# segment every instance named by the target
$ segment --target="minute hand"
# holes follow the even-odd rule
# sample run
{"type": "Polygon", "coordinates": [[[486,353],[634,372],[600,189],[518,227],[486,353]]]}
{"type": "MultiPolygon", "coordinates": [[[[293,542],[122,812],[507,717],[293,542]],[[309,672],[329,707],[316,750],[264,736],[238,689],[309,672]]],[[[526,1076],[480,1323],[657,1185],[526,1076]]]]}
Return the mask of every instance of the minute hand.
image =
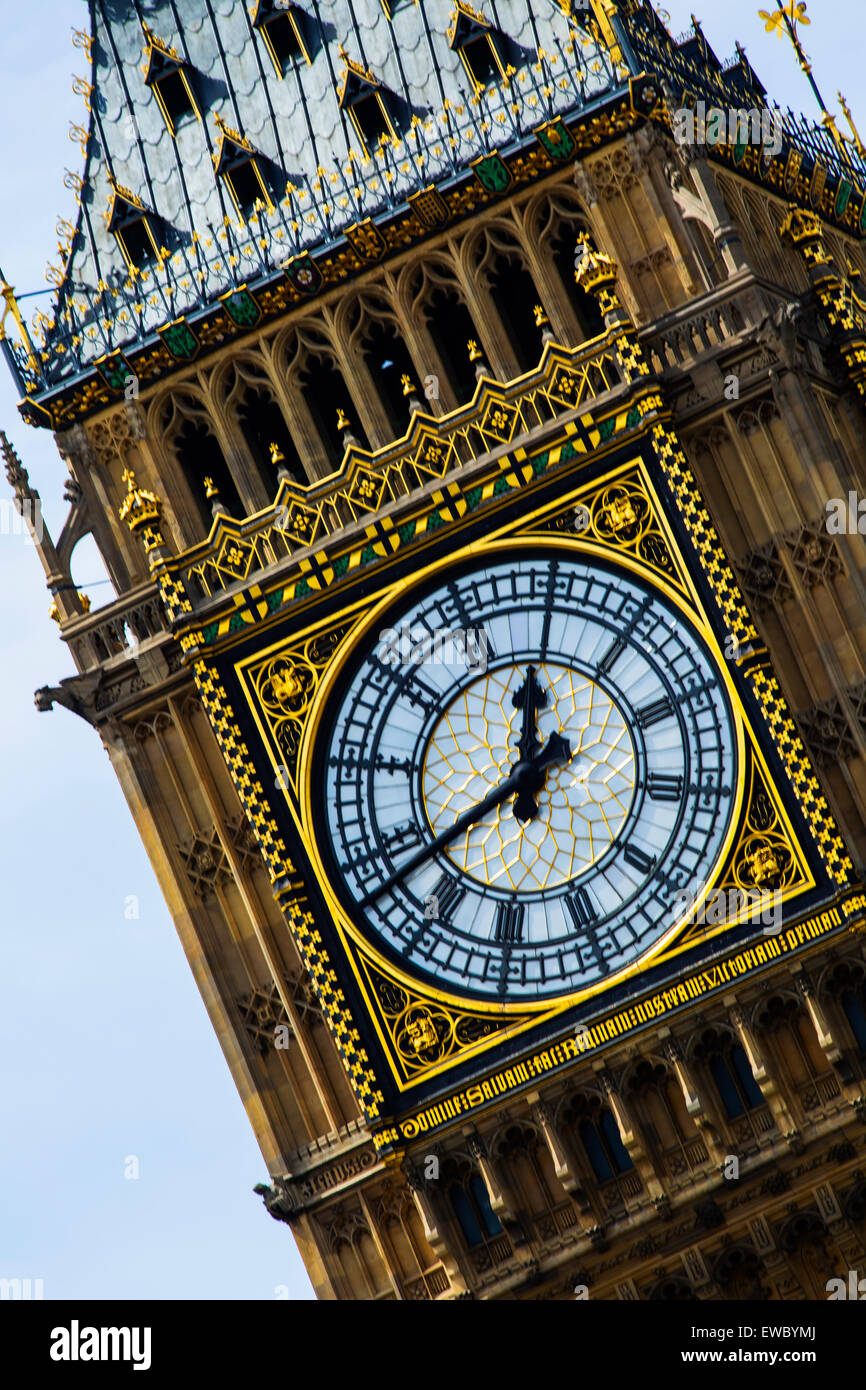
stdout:
{"type": "Polygon", "coordinates": [[[461,814],[454,823],[413,855],[398,869],[369,892],[359,903],[359,907],[366,907],[383,893],[482,818],[491,810],[498,806],[520,787],[523,774],[515,771],[481,801],[461,814]]]}
{"type": "Polygon", "coordinates": [[[572,750],[567,740],[559,733],[550,734],[547,744],[528,764],[521,762],[503,782],[478,803],[461,814],[453,824],[416,852],[398,869],[369,892],[359,902],[359,907],[366,907],[382,894],[495,808],[515,792],[519,793],[526,785],[529,778],[535,786],[539,775],[543,776],[544,770],[553,762],[570,760],[572,750]]]}

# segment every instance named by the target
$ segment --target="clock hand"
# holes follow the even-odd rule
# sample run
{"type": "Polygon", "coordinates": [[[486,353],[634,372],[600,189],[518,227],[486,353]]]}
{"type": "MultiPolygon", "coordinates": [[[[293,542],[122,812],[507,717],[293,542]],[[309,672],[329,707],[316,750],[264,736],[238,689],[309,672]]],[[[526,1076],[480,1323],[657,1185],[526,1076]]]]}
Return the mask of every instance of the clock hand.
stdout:
{"type": "Polygon", "coordinates": [[[367,906],[406,875],[422,864],[465,830],[469,828],[508,798],[511,793],[519,788],[522,775],[515,770],[497,787],[492,790],[483,800],[461,814],[453,824],[416,852],[397,870],[366,894],[359,904],[362,908],[367,906]]]}
{"type": "Polygon", "coordinates": [[[525,679],[512,696],[513,706],[517,709],[522,709],[522,727],[517,749],[522,762],[530,762],[539,751],[541,746],[537,737],[537,712],[547,706],[547,694],[536,679],[534,666],[528,665],[525,679]]]}
{"type": "Polygon", "coordinates": [[[543,789],[546,779],[545,770],[553,761],[569,761],[571,754],[570,743],[560,734],[552,734],[543,750],[537,736],[537,712],[547,706],[549,696],[536,678],[536,668],[529,664],[524,681],[511,698],[514,708],[522,708],[522,728],[518,746],[519,760],[514,770],[522,774],[521,785],[515,798],[513,808],[515,817],[523,824],[533,819],[538,811],[537,793],[543,789]]]}
{"type": "Polygon", "coordinates": [[[545,746],[536,756],[527,762],[518,762],[513,773],[520,778],[518,792],[514,799],[513,810],[516,819],[521,823],[525,823],[535,818],[538,810],[537,794],[544,788],[546,781],[546,770],[552,763],[559,762],[568,763],[573,755],[569,741],[560,733],[551,733],[545,746]]]}
{"type": "MultiPolygon", "coordinates": [[[[481,801],[461,814],[454,823],[415,853],[398,869],[369,892],[358,903],[363,909],[399,881],[503,802],[516,790],[515,807],[526,787],[539,790],[544,786],[546,768],[554,762],[570,760],[571,754],[570,744],[560,733],[552,733],[545,747],[530,761],[518,763],[507,778],[481,801]]],[[[531,813],[523,819],[531,819],[537,811],[536,799],[531,795],[531,813]]]]}

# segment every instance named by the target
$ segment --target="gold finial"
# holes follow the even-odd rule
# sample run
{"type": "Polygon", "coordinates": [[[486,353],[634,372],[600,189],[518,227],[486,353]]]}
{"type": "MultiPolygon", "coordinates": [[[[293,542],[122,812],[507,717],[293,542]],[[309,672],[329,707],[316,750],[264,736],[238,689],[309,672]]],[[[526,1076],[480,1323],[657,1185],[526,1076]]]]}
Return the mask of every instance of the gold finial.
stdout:
{"type": "Polygon", "coordinates": [[[219,492],[212,478],[207,475],[203,480],[207,500],[211,500],[219,497],[219,492]]]}
{"type": "Polygon", "coordinates": [[[276,466],[285,461],[285,457],[279,447],[278,443],[272,441],[269,445],[269,449],[271,458],[271,463],[276,466]]]}
{"type": "Polygon", "coordinates": [[[337,408],[337,428],[340,430],[348,429],[350,426],[350,422],[348,417],[342,408],[337,408]]]}
{"type": "Polygon", "coordinates": [[[127,485],[127,492],[118,511],[119,518],[127,523],[131,531],[135,531],[141,526],[149,526],[158,522],[161,506],[160,499],[153,493],[136,485],[134,471],[128,468],[122,473],[122,479],[127,485]]]}
{"type": "Polygon", "coordinates": [[[60,616],[56,602],[53,602],[49,609],[49,618],[58,623],[60,623],[60,616]]]}
{"type": "Polygon", "coordinates": [[[407,373],[403,373],[401,377],[402,394],[407,397],[414,393],[415,388],[410,375],[407,373]]]}
{"type": "Polygon", "coordinates": [[[0,295],[5,303],[0,318],[0,342],[8,336],[3,326],[7,315],[11,312],[23,344],[26,350],[29,364],[33,370],[38,370],[34,347],[14,293],[12,286],[6,281],[0,269],[0,295]]]}
{"type": "Polygon", "coordinates": [[[483,355],[476,340],[470,339],[467,343],[467,347],[469,354],[469,362],[473,363],[481,360],[483,355]]]}
{"type": "Polygon", "coordinates": [[[79,592],[78,594],[84,613],[89,613],[91,610],[91,601],[89,596],[85,593],[79,592]]]}
{"type": "Polygon", "coordinates": [[[866,149],[863,145],[856,126],[855,125],[847,102],[841,91],[837,91],[837,95],[843,112],[851,130],[854,143],[857,150],[861,157],[866,156],[866,149]]]}
{"type": "Polygon", "coordinates": [[[533,309],[535,326],[541,328],[547,325],[549,321],[541,304],[536,304],[533,309]]]}
{"type": "Polygon", "coordinates": [[[805,0],[776,0],[777,10],[773,13],[763,10],[758,11],[759,17],[765,21],[765,31],[774,32],[780,37],[787,35],[795,52],[800,68],[806,76],[815,98],[822,112],[822,123],[828,130],[839,152],[846,163],[850,163],[846,140],[836,126],[834,117],[827,107],[812,75],[812,67],[802,47],[797,29],[798,24],[810,25],[811,21],[807,16],[805,0]]]}
{"type": "Polygon", "coordinates": [[[765,21],[765,32],[776,32],[778,37],[782,37],[786,26],[786,20],[796,33],[796,23],[811,24],[806,14],[806,5],[805,0],[788,0],[787,7],[783,7],[781,0],[777,0],[778,8],[777,12],[772,14],[763,10],[758,11],[759,17],[765,21]]]}

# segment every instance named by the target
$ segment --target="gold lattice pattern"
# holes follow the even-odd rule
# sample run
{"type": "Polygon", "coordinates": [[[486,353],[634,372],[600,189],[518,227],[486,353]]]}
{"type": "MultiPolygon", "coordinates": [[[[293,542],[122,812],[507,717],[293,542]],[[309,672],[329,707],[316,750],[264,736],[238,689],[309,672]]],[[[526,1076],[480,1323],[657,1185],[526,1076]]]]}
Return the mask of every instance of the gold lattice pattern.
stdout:
{"type": "MultiPolygon", "coordinates": [[[[677,500],[680,510],[728,628],[738,647],[760,640],[708,512],[701,502],[696,483],[674,434],[661,424],[652,433],[655,450],[677,500]]],[[[759,667],[746,672],[786,766],[786,770],[831,877],[839,885],[849,882],[854,871],[793,719],[776,678],[759,667]]]]}
{"type": "Polygon", "coordinates": [[[368,1119],[378,1118],[385,1098],[376,1085],[376,1078],[351,1016],[345,999],[306,900],[299,894],[284,901],[283,906],[305,967],[311,978],[357,1096],[368,1119]]]}
{"type": "MultiPolygon", "coordinates": [[[[202,703],[230,771],[241,802],[255,832],[272,884],[284,880],[296,873],[268,807],[261,785],[253,776],[250,755],[241,737],[224,690],[216,673],[203,662],[196,662],[194,672],[202,703]]],[[[360,1036],[353,1021],[307,904],[296,894],[280,903],[292,927],[306,968],[311,976],[357,1094],[369,1118],[376,1118],[383,1099],[375,1084],[376,1080],[366,1053],[360,1046],[360,1036]]]]}
{"type": "Polygon", "coordinates": [[[361,958],[380,1012],[381,1020],[390,1037],[394,1051],[406,1078],[419,1076],[432,1067],[508,1029],[518,1027],[526,1020],[512,1015],[505,1018],[453,1008],[439,1001],[424,996],[396,982],[366,958],[361,958]]]}
{"type": "Polygon", "coordinates": [[[383,507],[444,476],[446,472],[499,447],[620,384],[618,367],[635,361],[636,344],[619,346],[620,327],[592,346],[571,350],[549,343],[537,372],[505,386],[484,381],[475,406],[464,406],[437,421],[418,416],[405,438],[373,455],[351,446],[339,471],[325,482],[306,486],[292,482],[281,484],[278,508],[248,522],[223,522],[230,534],[226,538],[218,532],[215,546],[202,545],[187,554],[186,578],[194,578],[207,596],[226,588],[254,570],[263,569],[345,527],[349,521],[362,521],[383,507]]]}
{"type": "MultiPolygon", "coordinates": [[[[534,891],[561,884],[587,869],[605,852],[621,830],[631,805],[635,782],[635,753],[624,717],[606,692],[571,668],[546,663],[538,667],[538,677],[549,698],[538,722],[539,740],[544,743],[549,733],[562,731],[572,747],[570,763],[551,767],[538,800],[540,815],[523,825],[510,816],[474,825],[444,851],[459,869],[484,884],[515,891],[534,891]]],[[[434,834],[438,834],[505,780],[513,767],[521,720],[512,698],[526,672],[515,665],[481,677],[461,692],[434,730],[425,760],[422,779],[425,808],[434,834]]]]}

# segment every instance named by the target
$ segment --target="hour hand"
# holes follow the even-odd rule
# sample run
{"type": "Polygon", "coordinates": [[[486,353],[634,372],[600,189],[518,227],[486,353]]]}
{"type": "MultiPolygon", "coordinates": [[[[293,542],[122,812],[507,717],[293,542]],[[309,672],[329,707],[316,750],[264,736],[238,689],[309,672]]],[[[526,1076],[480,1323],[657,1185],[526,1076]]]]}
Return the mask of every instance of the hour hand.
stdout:
{"type": "Polygon", "coordinates": [[[561,733],[555,732],[550,735],[544,748],[532,759],[520,762],[514,770],[518,781],[518,790],[513,803],[514,815],[519,822],[525,823],[535,818],[538,810],[538,794],[545,786],[547,768],[557,762],[566,763],[571,760],[572,752],[570,743],[561,733]]]}

